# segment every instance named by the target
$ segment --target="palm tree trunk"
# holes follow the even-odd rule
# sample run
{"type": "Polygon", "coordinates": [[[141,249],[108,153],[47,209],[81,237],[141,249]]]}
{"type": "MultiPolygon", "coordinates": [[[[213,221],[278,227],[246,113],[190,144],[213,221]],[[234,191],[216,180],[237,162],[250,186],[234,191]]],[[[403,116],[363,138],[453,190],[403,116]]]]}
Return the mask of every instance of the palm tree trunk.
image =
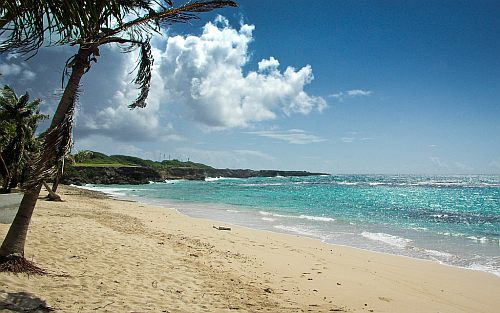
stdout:
{"type": "Polygon", "coordinates": [[[59,173],[55,176],[52,188],[52,191],[55,193],[57,190],[60,180],[60,178],[59,173]]]}
{"type": "Polygon", "coordinates": [[[24,257],[24,247],[28,228],[41,187],[41,185],[33,189],[25,192],[18,211],[10,227],[6,237],[0,248],[0,257],[15,256],[20,257],[24,257]]]}
{"type": "Polygon", "coordinates": [[[88,59],[92,52],[90,47],[80,47],[78,52],[74,60],[74,64],[72,67],[72,72],[57,108],[52,120],[50,128],[54,128],[55,127],[64,120],[65,114],[72,110],[75,103],[75,99],[77,96],[77,91],[79,87],[80,81],[85,72],[86,69],[89,65],[89,61],[88,59]]]}
{"type": "MultiPolygon", "coordinates": [[[[25,193],[15,218],[0,248],[0,259],[9,260],[13,257],[20,258],[24,258],[24,249],[28,227],[43,183],[41,176],[33,187],[28,189],[25,193]]],[[[88,59],[91,54],[91,50],[84,47],[80,47],[73,63],[71,74],[55,113],[51,124],[50,129],[55,127],[64,121],[66,114],[73,114],[73,110],[75,103],[75,99],[80,82],[89,63],[88,59]]],[[[44,171],[37,171],[43,166],[43,162],[38,162],[34,167],[35,172],[39,173],[44,171]]],[[[47,149],[45,141],[42,147],[42,151],[47,149]]]]}
{"type": "Polygon", "coordinates": [[[59,168],[59,169],[56,174],[54,178],[53,184],[52,187],[52,191],[55,193],[57,190],[58,186],[60,182],[60,178],[61,178],[63,174],[62,173],[62,168],[59,168]]]}
{"type": "Polygon", "coordinates": [[[53,190],[44,180],[43,184],[48,192],[49,193],[48,198],[49,200],[54,201],[62,201],[61,197],[53,191],[53,190]]]}

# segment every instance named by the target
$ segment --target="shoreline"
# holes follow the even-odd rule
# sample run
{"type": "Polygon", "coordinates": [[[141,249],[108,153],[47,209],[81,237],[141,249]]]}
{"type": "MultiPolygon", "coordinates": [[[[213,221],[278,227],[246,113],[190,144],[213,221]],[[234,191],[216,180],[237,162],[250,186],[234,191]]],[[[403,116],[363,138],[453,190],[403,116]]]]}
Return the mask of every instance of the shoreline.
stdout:
{"type": "MultiPolygon", "coordinates": [[[[271,227],[256,223],[252,226],[238,220],[231,220],[231,218],[222,219],[213,218],[209,216],[197,213],[189,213],[190,208],[197,207],[202,207],[201,210],[212,209],[233,212],[241,213],[250,215],[256,213],[252,211],[238,211],[242,207],[224,204],[212,203],[203,203],[157,198],[148,198],[125,195],[111,191],[107,192],[94,187],[84,186],[73,186],[80,189],[89,190],[101,193],[118,200],[127,200],[148,205],[159,206],[168,209],[174,208],[178,213],[187,217],[229,224],[236,226],[258,231],[264,231],[276,234],[284,234],[292,236],[297,236],[306,238],[330,245],[357,249],[364,251],[383,254],[391,256],[403,257],[415,260],[427,261],[442,265],[468,270],[487,273],[500,278],[500,270],[485,267],[480,264],[475,264],[479,268],[474,268],[469,266],[453,264],[428,255],[427,257],[412,255],[409,251],[405,254],[401,251],[393,252],[397,250],[390,246],[385,252],[380,249],[357,246],[354,244],[341,243],[329,241],[325,238],[321,238],[317,235],[296,232],[282,228],[271,227]]],[[[431,250],[433,252],[439,252],[447,255],[447,252],[443,252],[431,250]]],[[[407,248],[411,250],[416,247],[410,246],[407,248]]],[[[268,212],[263,212],[269,214],[273,214],[268,212]]],[[[377,241],[375,244],[380,245],[377,241]]]]}
{"type": "MultiPolygon", "coordinates": [[[[57,311],[66,312],[144,311],[161,312],[298,312],[425,312],[494,312],[500,304],[500,278],[490,273],[439,264],[435,262],[398,256],[331,244],[300,236],[235,226],[229,231],[215,230],[213,226],[225,223],[189,217],[172,209],[115,199],[83,189],[63,186],[60,191],[66,202],[58,203],[39,200],[28,236],[25,256],[50,271],[66,275],[33,277],[0,273],[0,278],[4,284],[0,291],[0,308],[6,308],[13,303],[13,295],[29,295],[32,304],[37,299],[57,311]]],[[[9,225],[0,224],[0,235],[4,237],[9,225]]]]}

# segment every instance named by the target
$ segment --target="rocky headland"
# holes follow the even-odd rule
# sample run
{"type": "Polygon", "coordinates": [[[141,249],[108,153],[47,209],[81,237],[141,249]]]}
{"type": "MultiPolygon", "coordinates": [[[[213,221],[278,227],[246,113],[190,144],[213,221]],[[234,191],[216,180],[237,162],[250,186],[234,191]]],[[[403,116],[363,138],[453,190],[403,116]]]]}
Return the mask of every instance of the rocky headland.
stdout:
{"type": "Polygon", "coordinates": [[[203,168],[179,167],[174,167],[166,169],[158,169],[150,167],[138,166],[111,167],[101,166],[74,166],[63,175],[62,183],[67,184],[81,185],[88,184],[145,184],[151,181],[158,182],[169,180],[185,179],[188,180],[204,180],[210,177],[246,178],[254,177],[301,176],[329,175],[324,173],[313,173],[305,171],[258,170],[244,169],[225,169],[203,168]]]}

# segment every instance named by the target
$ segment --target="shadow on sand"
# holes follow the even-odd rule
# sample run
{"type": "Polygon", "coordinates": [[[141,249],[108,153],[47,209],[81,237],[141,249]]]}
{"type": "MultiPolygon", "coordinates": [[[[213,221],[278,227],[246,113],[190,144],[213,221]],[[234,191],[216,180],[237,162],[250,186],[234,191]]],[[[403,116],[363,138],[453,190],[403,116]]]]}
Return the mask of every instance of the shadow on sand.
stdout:
{"type": "Polygon", "coordinates": [[[48,306],[45,301],[29,293],[25,292],[18,292],[12,293],[4,292],[0,291],[0,310],[3,312],[26,312],[41,313],[52,312],[55,310],[48,306]]]}

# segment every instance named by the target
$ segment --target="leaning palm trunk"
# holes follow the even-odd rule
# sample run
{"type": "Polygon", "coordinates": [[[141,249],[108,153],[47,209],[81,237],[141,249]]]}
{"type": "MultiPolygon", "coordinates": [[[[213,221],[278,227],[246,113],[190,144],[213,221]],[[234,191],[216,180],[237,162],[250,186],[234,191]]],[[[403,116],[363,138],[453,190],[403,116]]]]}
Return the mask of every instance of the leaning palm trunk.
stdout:
{"type": "Polygon", "coordinates": [[[48,200],[53,201],[62,201],[61,197],[53,191],[53,189],[49,186],[47,182],[44,181],[43,184],[44,185],[46,189],[49,194],[47,198],[48,200]]]}
{"type": "Polygon", "coordinates": [[[170,0],[158,1],[88,1],[80,0],[79,5],[71,6],[71,11],[53,1],[35,1],[29,6],[19,6],[17,1],[7,1],[11,6],[0,6],[0,13],[6,14],[6,19],[14,24],[14,31],[6,33],[2,31],[4,24],[0,21],[0,52],[15,49],[21,52],[35,52],[43,43],[45,31],[51,34],[58,31],[59,39],[56,43],[63,44],[80,45],[78,52],[66,65],[66,69],[71,69],[71,75],[53,118],[51,125],[43,143],[41,153],[36,159],[28,174],[28,178],[25,184],[26,192],[15,219],[0,249],[0,270],[9,270],[5,264],[14,263],[18,260],[24,260],[24,248],[28,226],[41,189],[42,183],[53,177],[57,170],[57,165],[69,150],[71,142],[72,117],[78,89],[81,78],[99,54],[98,46],[115,43],[126,46],[124,53],[140,47],[140,58],[135,83],[140,86],[140,95],[129,108],[144,108],[150,87],[153,58],[151,51],[150,40],[153,32],[159,32],[161,27],[173,23],[184,23],[197,17],[196,13],[201,13],[228,6],[237,6],[233,0],[201,0],[189,1],[183,6],[175,8],[170,0]],[[126,23],[123,17],[136,16],[126,23]],[[32,10],[40,3],[44,5],[38,10],[32,10]],[[8,35],[5,40],[1,39],[4,34],[8,35]]]}
{"type": "Polygon", "coordinates": [[[61,179],[64,173],[65,161],[64,157],[58,164],[57,166],[58,168],[56,175],[54,177],[53,181],[52,190],[54,193],[56,192],[59,185],[61,179]]]}
{"type": "Polygon", "coordinates": [[[51,177],[57,170],[54,165],[59,163],[58,160],[68,152],[71,144],[71,133],[73,112],[76,100],[77,91],[81,79],[89,63],[89,57],[91,53],[88,48],[81,47],[75,57],[70,78],[60,101],[48,132],[42,146],[41,152],[36,158],[34,163],[29,170],[25,193],[15,218],[0,248],[0,260],[5,262],[1,262],[0,270],[6,270],[25,271],[26,269],[15,264],[25,264],[28,262],[24,258],[24,250],[28,228],[42,185],[44,180],[51,177]]]}
{"type": "Polygon", "coordinates": [[[54,178],[53,184],[52,186],[52,190],[54,193],[56,192],[59,185],[60,179],[62,175],[62,173],[61,169],[59,169],[54,178]]]}

